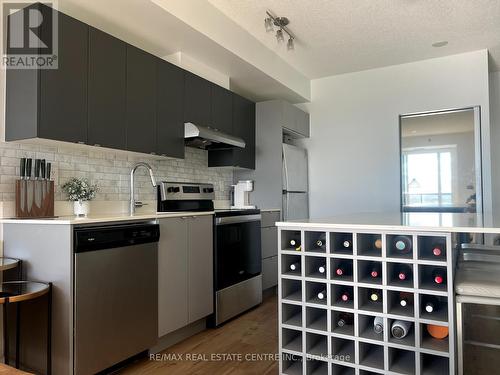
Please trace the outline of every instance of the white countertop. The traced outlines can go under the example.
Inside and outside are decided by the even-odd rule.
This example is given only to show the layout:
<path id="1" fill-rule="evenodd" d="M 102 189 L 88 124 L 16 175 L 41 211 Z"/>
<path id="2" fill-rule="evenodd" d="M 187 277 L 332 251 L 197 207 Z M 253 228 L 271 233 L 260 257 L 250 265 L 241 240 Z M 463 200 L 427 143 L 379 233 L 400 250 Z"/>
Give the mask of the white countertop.
<path id="1" fill-rule="evenodd" d="M 475 214 L 455 213 L 361 213 L 359 214 L 345 215 L 328 218 L 297 220 L 276 223 L 277 227 L 290 228 L 306 228 L 327 230 L 332 229 L 367 230 L 376 230 L 380 231 L 395 230 L 402 230 L 444 232 L 494 233 L 495 234 L 500 234 L 500 222 L 496 222 L 484 224 L 482 219 Z"/>
<path id="2" fill-rule="evenodd" d="M 65 216 L 61 216 L 53 218 L 39 219 L 30 219 L 8 218 L 0 219 L 0 223 L 5 224 L 44 224 L 67 225 L 81 225 L 99 223 L 113 222 L 128 221 L 147 220 L 178 217 L 187 217 L 209 215 L 215 214 L 213 211 L 205 211 L 201 212 L 183 212 L 161 213 L 139 213 L 132 216 L 128 214 L 110 214 L 90 215 L 86 217 Z"/>

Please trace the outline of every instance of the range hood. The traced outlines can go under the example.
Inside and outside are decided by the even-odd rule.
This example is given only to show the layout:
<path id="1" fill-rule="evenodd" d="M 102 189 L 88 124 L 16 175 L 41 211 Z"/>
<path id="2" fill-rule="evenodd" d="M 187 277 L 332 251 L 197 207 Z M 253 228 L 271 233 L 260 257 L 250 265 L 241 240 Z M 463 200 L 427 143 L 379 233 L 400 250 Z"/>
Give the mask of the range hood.
<path id="1" fill-rule="evenodd" d="M 245 141 L 238 137 L 233 136 L 215 129 L 208 127 L 200 126 L 189 122 L 184 124 L 185 126 L 185 142 L 187 146 L 199 148 L 208 150 L 213 149 L 245 148 Z"/>

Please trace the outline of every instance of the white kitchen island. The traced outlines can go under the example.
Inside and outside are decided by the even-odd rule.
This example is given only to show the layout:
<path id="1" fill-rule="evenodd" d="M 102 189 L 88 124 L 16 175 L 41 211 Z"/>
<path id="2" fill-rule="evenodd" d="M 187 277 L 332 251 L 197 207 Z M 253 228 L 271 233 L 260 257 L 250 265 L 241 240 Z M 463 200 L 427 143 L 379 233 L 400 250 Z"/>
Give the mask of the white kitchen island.
<path id="1" fill-rule="evenodd" d="M 500 233 L 500 227 L 486 226 L 473 214 L 421 213 L 395 213 L 375 214 L 371 213 L 336 217 L 328 219 L 278 222 L 279 270 L 279 326 L 280 374 L 316 374 L 320 375 L 351 374 L 456 374 L 456 337 L 453 284 L 457 245 L 483 233 L 494 236 Z M 406 336 L 397 339 L 391 332 L 391 326 L 401 321 L 408 327 Z M 439 339 L 435 338 L 428 332 L 447 330 L 449 336 Z M 383 325 L 383 333 L 375 333 L 374 326 L 378 323 Z M 437 307 L 431 312 L 425 311 L 430 301 Z M 401 305 L 404 299 L 406 306 Z"/>

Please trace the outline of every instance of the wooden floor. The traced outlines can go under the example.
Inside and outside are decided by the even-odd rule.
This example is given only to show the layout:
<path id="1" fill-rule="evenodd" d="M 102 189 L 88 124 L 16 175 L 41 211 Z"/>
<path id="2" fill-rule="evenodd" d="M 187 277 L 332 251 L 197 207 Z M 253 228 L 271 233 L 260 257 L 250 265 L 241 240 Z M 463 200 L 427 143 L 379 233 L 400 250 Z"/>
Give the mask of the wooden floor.
<path id="1" fill-rule="evenodd" d="M 188 339 L 169 348 L 160 354 L 156 360 L 146 359 L 130 365 L 126 368 L 119 371 L 119 375 L 130 375 L 134 374 L 149 375 L 157 374 L 180 375 L 194 374 L 199 375 L 217 375 L 240 374 L 270 375 L 278 374 L 278 363 L 275 359 L 278 348 L 277 307 L 277 299 L 275 295 L 264 300 L 262 305 L 227 323 L 219 328 L 206 330 Z M 260 354 L 264 354 L 268 357 L 262 361 L 256 358 Z"/>

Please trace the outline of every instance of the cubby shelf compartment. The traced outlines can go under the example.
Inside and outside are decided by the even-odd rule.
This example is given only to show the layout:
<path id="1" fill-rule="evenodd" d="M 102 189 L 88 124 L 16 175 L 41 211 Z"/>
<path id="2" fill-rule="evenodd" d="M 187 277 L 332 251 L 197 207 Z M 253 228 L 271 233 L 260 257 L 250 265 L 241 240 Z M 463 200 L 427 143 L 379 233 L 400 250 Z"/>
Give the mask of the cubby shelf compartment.
<path id="1" fill-rule="evenodd" d="M 389 370 L 392 372 L 396 372 L 400 374 L 406 374 L 411 375 L 415 374 L 415 363 L 416 365 L 415 356 L 415 352 L 413 351 L 393 348 L 389 348 Z"/>
<path id="2" fill-rule="evenodd" d="M 332 364 L 332 370 L 331 374 L 334 375 L 354 375 L 355 373 L 355 369 L 351 367 L 341 365 L 337 364 Z"/>
<path id="3" fill-rule="evenodd" d="M 312 307 L 306 307 L 306 328 L 321 331 L 327 332 L 328 327 L 327 326 L 327 321 L 328 311 L 327 309 L 323 309 Z"/>
<path id="4" fill-rule="evenodd" d="M 353 234 L 348 232 L 347 233 L 337 232 L 331 232 L 330 235 L 330 253 L 336 254 L 342 254 L 353 255 Z"/>
<path id="5" fill-rule="evenodd" d="M 434 375 L 449 374 L 450 372 L 449 365 L 450 361 L 448 358 L 429 354 L 422 353 L 420 359 L 421 375 Z"/>
<path id="6" fill-rule="evenodd" d="M 357 255 L 359 256 L 382 257 L 382 236 L 379 234 L 373 234 L 357 233 Z"/>
<path id="7" fill-rule="evenodd" d="M 423 290 L 434 291 L 441 291 L 446 292 L 448 284 L 447 275 L 447 267 L 441 266 L 419 265 L 419 288 Z M 436 277 L 442 277 L 443 279 L 441 285 L 435 282 Z"/>
<path id="8" fill-rule="evenodd" d="M 353 286 L 336 284 L 332 284 L 330 287 L 331 293 L 331 302 L 332 306 L 337 307 L 350 308 L 351 310 L 354 306 L 354 290 Z M 344 294 L 348 297 L 347 301 L 343 301 L 342 297 Z"/>
<path id="9" fill-rule="evenodd" d="M 378 318 L 372 315 L 368 315 L 358 314 L 358 319 L 359 335 L 361 339 L 364 339 L 383 342 L 384 336 L 383 332 L 377 333 L 375 330 L 375 319 L 382 319 L 384 327 L 386 326 L 386 319 L 379 316 Z"/>
<path id="10" fill-rule="evenodd" d="M 335 361 L 340 362 L 355 363 L 355 342 L 352 340 L 341 338 L 336 337 L 332 337 L 332 359 Z"/>
<path id="11" fill-rule="evenodd" d="M 414 246 L 413 245 L 413 236 L 409 235 L 396 234 L 392 234 L 386 236 L 386 253 L 388 258 L 403 259 L 412 259 L 413 257 Z M 401 242 L 406 246 L 405 250 L 402 250 L 400 246 Z"/>
<path id="12" fill-rule="evenodd" d="M 281 257 L 281 265 L 282 275 L 287 276 L 296 276 L 301 277 L 301 271 L 302 267 L 300 254 L 296 255 L 282 254 Z"/>
<path id="13" fill-rule="evenodd" d="M 302 307 L 299 305 L 295 305 L 283 303 L 282 306 L 282 323 L 286 325 L 294 326 L 300 328 L 302 327 Z"/>
<path id="14" fill-rule="evenodd" d="M 302 331 L 294 329 L 282 328 L 282 339 L 283 349 L 295 352 L 302 352 Z"/>
<path id="15" fill-rule="evenodd" d="M 449 340 L 448 336 L 442 339 L 438 339 L 430 335 L 427 329 L 427 324 L 420 324 L 420 348 L 435 352 L 439 352 L 445 354 L 449 353 Z M 448 327 L 440 326 L 443 329 L 448 329 Z"/>
<path id="16" fill-rule="evenodd" d="M 320 357 L 325 360 L 329 359 L 328 358 L 328 336 L 314 333 L 306 332 L 306 353 L 310 355 Z"/>
<path id="17" fill-rule="evenodd" d="M 312 252 L 322 254 L 326 253 L 327 246 L 326 239 L 327 235 L 325 232 L 317 231 L 305 231 L 305 252 Z"/>
<path id="18" fill-rule="evenodd" d="M 328 375 L 328 362 L 323 361 L 321 360 L 311 359 L 307 359 L 306 366 L 306 375 Z"/>
<path id="19" fill-rule="evenodd" d="M 439 261 L 446 262 L 447 254 L 446 247 L 446 237 L 442 236 L 418 236 L 418 259 L 422 260 Z"/>
<path id="20" fill-rule="evenodd" d="M 328 260 L 326 257 L 314 256 L 305 256 L 305 277 L 311 278 L 326 279 L 327 273 L 327 264 Z"/>
<path id="21" fill-rule="evenodd" d="M 288 375 L 302 375 L 303 373 L 302 369 L 303 365 L 303 360 L 301 356 L 294 355 L 284 354 L 284 358 L 282 358 L 282 373 Z"/>
<path id="22" fill-rule="evenodd" d="M 355 318 L 354 313 L 333 310 L 331 313 L 332 321 L 331 319 L 332 325 L 332 332 L 336 334 L 340 334 L 350 336 L 354 336 L 354 330 Z"/>
<path id="23" fill-rule="evenodd" d="M 302 281 L 298 280 L 282 279 L 282 298 L 285 302 L 287 301 L 302 302 Z"/>
<path id="24" fill-rule="evenodd" d="M 382 284 L 383 276 L 383 263 L 379 261 L 357 260 L 357 266 L 358 282 L 366 284 L 380 285 Z"/>
<path id="25" fill-rule="evenodd" d="M 303 250 L 302 243 L 301 231 L 296 231 L 282 230 L 281 233 L 281 249 L 284 250 L 298 252 Z M 296 241 L 294 246 L 291 243 L 292 240 Z"/>
<path id="26" fill-rule="evenodd" d="M 384 368 L 384 348 L 382 345 L 378 345 L 360 342 L 359 345 L 359 363 L 360 365 L 383 370 Z"/>
<path id="27" fill-rule="evenodd" d="M 419 295 L 420 301 L 419 305 L 420 307 L 420 312 L 419 316 L 421 320 L 446 323 L 448 322 L 448 301 L 447 297 L 422 294 Z M 432 305 L 434 310 L 431 312 L 426 311 L 426 304 L 430 302 Z"/>
<path id="28" fill-rule="evenodd" d="M 371 288 L 359 287 L 358 290 L 358 309 L 364 311 L 374 312 L 381 313 L 383 312 L 383 302 L 384 304 L 383 290 L 375 287 Z M 371 298 L 371 294 L 378 294 L 378 300 L 374 302 Z"/>
<path id="29" fill-rule="evenodd" d="M 387 262 L 387 275 L 388 285 L 391 286 L 401 288 L 414 288 L 414 269 L 413 264 L 393 262 Z"/>
<path id="30" fill-rule="evenodd" d="M 389 319 L 388 322 L 389 338 L 389 342 L 396 345 L 405 346 L 411 349 L 415 348 L 415 327 L 414 322 L 402 319 Z M 399 322 L 410 325 L 408 332 L 406 336 L 402 338 L 398 338 L 394 336 L 392 328 L 394 322 Z"/>
<path id="31" fill-rule="evenodd" d="M 388 314 L 393 315 L 404 317 L 409 317 L 413 318 L 415 314 L 414 306 L 415 300 L 415 294 L 411 292 L 397 291 L 389 290 L 387 294 L 388 300 L 387 302 L 388 306 Z"/>
<path id="32" fill-rule="evenodd" d="M 342 281 L 353 282 L 353 259 L 333 258 L 329 261 L 331 261 L 331 268 L 330 266 L 331 274 L 331 280 L 338 281 Z"/>
<path id="33" fill-rule="evenodd" d="M 306 302 L 321 305 L 327 305 L 328 284 L 319 282 L 306 281 Z"/>

